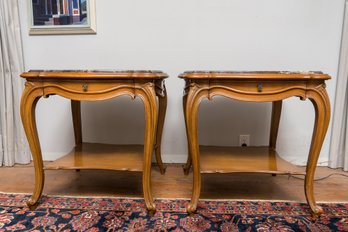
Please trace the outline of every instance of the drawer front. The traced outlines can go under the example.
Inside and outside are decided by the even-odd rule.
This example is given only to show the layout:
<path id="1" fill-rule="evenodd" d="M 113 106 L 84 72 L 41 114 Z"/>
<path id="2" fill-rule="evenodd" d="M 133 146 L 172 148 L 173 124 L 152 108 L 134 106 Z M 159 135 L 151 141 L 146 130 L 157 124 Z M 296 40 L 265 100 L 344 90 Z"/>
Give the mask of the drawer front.
<path id="1" fill-rule="evenodd" d="M 79 81 L 75 81 L 61 81 L 57 82 L 57 81 L 44 82 L 43 85 L 45 94 L 54 94 L 58 91 L 62 91 L 73 94 L 94 94 L 103 93 L 114 90 L 122 88 L 134 90 L 135 85 L 133 81 L 126 80 L 122 81 L 97 81 L 99 82 L 93 81 L 83 80 Z"/>
<path id="2" fill-rule="evenodd" d="M 211 81 L 209 84 L 209 88 L 213 90 L 222 88 L 228 90 L 242 94 L 262 95 L 269 94 L 275 94 L 295 89 L 302 90 L 306 90 L 307 85 L 306 81 Z"/>

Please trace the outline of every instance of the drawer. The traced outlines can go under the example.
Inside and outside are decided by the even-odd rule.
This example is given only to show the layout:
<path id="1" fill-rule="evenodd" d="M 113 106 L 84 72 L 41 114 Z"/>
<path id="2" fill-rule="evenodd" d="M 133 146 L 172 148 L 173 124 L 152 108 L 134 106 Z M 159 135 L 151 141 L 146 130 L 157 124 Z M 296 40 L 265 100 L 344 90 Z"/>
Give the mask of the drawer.
<path id="1" fill-rule="evenodd" d="M 72 80 L 70 81 L 46 81 L 43 83 L 44 91 L 45 95 L 58 93 L 61 91 L 73 94 L 96 94 L 111 91 L 122 88 L 134 89 L 135 85 L 132 80 L 118 80 L 114 81 L 114 80 L 110 81 L 106 80 L 100 81 L 76 80 Z"/>
<path id="2" fill-rule="evenodd" d="M 274 94 L 288 91 L 293 89 L 302 90 L 306 90 L 307 85 L 306 81 L 233 81 L 223 80 L 219 81 L 219 80 L 209 82 L 209 90 L 219 89 L 223 89 L 228 90 L 242 94 L 264 95 L 265 94 Z"/>

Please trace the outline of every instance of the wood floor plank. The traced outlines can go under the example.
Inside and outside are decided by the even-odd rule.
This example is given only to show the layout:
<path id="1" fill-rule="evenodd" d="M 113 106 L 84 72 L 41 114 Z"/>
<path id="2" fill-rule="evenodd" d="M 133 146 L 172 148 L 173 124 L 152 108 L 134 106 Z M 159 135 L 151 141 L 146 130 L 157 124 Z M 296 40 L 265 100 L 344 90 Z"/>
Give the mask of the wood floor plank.
<path id="1" fill-rule="evenodd" d="M 300 201 L 305 202 L 303 186 L 303 180 L 281 175 L 273 176 L 269 174 L 254 174 L 233 173 L 229 174 L 202 174 L 202 184 L 201 199 L 250 199 Z M 142 197 L 141 172 L 93 170 L 82 170 L 79 172 L 72 170 L 45 170 L 46 180 L 44 188 L 44 194 L 55 195 L 101 196 L 117 196 Z M 190 198 L 192 186 L 192 172 L 186 177 L 184 174 L 180 164 L 169 164 L 165 175 L 160 174 L 158 167 L 154 166 L 152 170 L 152 180 L 153 196 L 156 198 Z M 348 173 L 337 169 L 332 169 L 325 167 L 318 167 L 315 178 L 319 179 L 334 173 L 338 173 L 328 178 L 315 182 L 314 187 L 316 200 L 326 202 L 348 202 L 348 178 L 341 175 L 348 175 Z M 14 167 L 0 167 L 0 192 L 28 193 L 32 192 L 34 185 L 34 170 L 32 165 L 18 165 Z"/>

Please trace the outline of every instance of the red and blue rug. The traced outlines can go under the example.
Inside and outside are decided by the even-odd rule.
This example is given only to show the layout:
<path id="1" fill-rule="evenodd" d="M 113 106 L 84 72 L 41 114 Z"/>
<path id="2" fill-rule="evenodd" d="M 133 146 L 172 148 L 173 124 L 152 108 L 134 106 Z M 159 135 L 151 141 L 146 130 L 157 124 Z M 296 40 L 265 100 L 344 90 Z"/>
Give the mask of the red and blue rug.
<path id="1" fill-rule="evenodd" d="M 146 212 L 144 201 L 140 199 L 120 198 L 108 198 L 56 197 L 46 196 L 42 197 L 39 207 L 32 212 L 24 205 L 30 196 L 19 194 L 0 194 L 0 231 L 59 231 L 63 232 L 74 231 L 175 231 L 262 231 L 348 231 L 348 204 L 321 204 L 325 212 L 320 218 L 312 219 L 307 204 L 289 202 L 245 201 L 212 201 L 204 200 L 200 201 L 197 214 L 189 217 L 185 212 L 185 208 L 188 204 L 188 200 L 176 200 L 162 199 L 156 200 L 157 211 L 155 215 L 151 216 Z"/>

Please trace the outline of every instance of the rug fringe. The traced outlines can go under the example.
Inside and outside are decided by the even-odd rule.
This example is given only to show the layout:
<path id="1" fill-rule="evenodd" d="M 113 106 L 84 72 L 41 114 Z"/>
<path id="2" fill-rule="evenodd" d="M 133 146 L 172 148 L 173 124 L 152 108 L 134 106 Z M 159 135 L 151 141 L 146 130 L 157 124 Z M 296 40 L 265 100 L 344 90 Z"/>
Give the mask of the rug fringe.
<path id="1" fill-rule="evenodd" d="M 104 198 L 119 199 L 123 199 L 142 200 L 145 198 L 139 197 L 118 196 L 104 195 L 66 195 L 56 194 L 58 195 L 52 194 L 44 194 L 41 196 L 47 197 L 51 197 L 72 198 L 80 198 L 84 199 L 91 198 Z M 263 202 L 282 202 L 297 203 L 306 204 L 307 202 L 303 200 L 303 201 L 292 200 L 276 199 L 240 199 L 242 198 L 234 199 L 225 199 L 227 198 L 219 199 L 201 198 L 200 201 L 211 201 L 215 202 L 224 201 L 236 201 Z M 317 203 L 322 204 L 348 204 L 348 201 L 316 201 Z M 190 201 L 190 198 L 166 198 L 160 197 L 158 198 L 153 198 L 156 200 L 185 200 Z M 0 191 L 0 194 L 11 195 L 9 194 L 24 195 L 31 195 L 31 193 L 14 192 L 8 193 L 10 192 L 4 192 Z"/>

